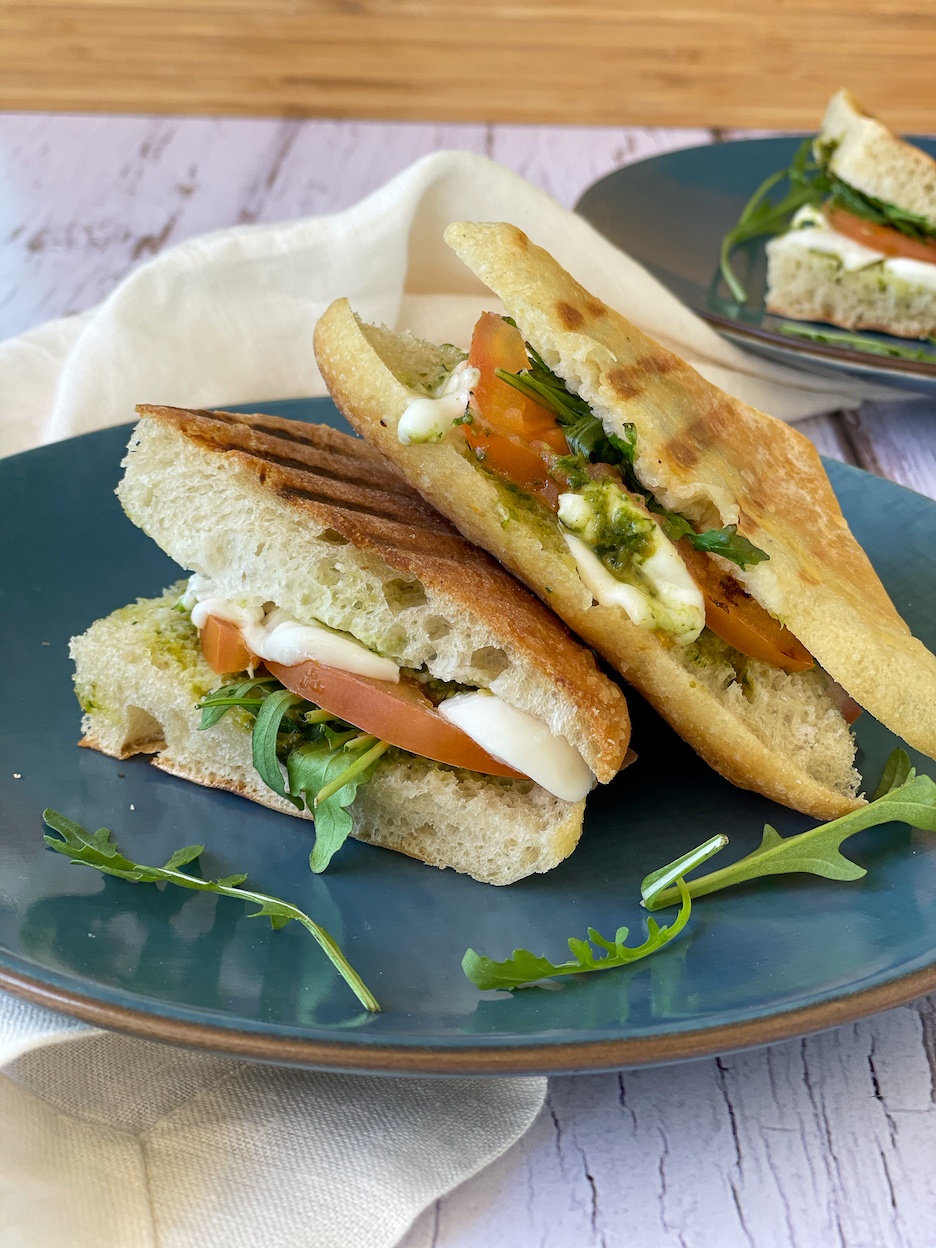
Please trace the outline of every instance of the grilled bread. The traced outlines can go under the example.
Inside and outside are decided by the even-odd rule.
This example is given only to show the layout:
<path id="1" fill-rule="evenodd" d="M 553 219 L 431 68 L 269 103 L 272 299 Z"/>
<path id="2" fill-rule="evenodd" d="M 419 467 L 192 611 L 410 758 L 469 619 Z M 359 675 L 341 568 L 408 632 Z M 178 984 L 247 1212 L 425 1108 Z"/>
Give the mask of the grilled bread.
<path id="1" fill-rule="evenodd" d="M 830 100 L 816 141 L 817 145 L 833 147 L 828 170 L 847 184 L 880 201 L 899 206 L 908 212 L 925 219 L 936 234 L 936 161 L 924 151 L 896 135 L 877 118 L 867 113 L 849 91 L 841 89 Z"/>
<path id="2" fill-rule="evenodd" d="M 677 645 L 635 624 L 621 607 L 593 605 L 553 513 L 533 500 L 520 500 L 470 455 L 458 437 L 404 446 L 397 436 L 398 423 L 414 392 L 398 379 L 410 375 L 409 360 L 426 357 L 427 344 L 359 323 L 345 300 L 336 301 L 317 325 L 316 359 L 336 402 L 353 425 L 398 466 L 412 484 L 474 541 L 496 555 L 617 668 L 707 761 L 730 780 L 819 818 L 831 818 L 860 805 L 854 743 L 827 672 L 866 708 L 917 748 L 936 756 L 936 659 L 910 634 L 849 530 L 812 443 L 788 426 L 729 397 L 578 285 L 552 258 L 511 225 L 461 224 L 448 228 L 446 241 L 503 302 L 527 341 L 600 419 L 606 432 L 626 439 L 629 424 L 636 429 L 635 473 L 658 501 L 702 528 L 733 524 L 771 558 L 746 569 L 721 564 L 769 613 L 783 621 L 822 667 L 791 674 L 739 654 L 706 629 L 692 645 Z"/>
<path id="3" fill-rule="evenodd" d="M 117 493 L 128 515 L 182 566 L 210 578 L 218 593 L 233 600 L 247 596 L 277 605 L 298 621 L 339 629 L 405 668 L 494 693 L 505 702 L 535 717 L 574 746 L 600 781 L 611 780 L 626 758 L 630 728 L 624 697 L 561 623 L 488 556 L 471 546 L 366 443 L 331 429 L 270 417 L 143 406 Z M 227 788 L 294 815 L 297 810 L 264 786 L 251 765 L 250 732 L 231 715 L 201 734 L 196 703 L 219 680 L 202 659 L 195 630 L 186 616 L 170 609 L 180 595 L 177 591 L 121 610 L 73 641 L 78 691 L 86 708 L 85 742 L 110 754 L 156 752 L 156 765 L 201 783 Z M 499 885 L 554 866 L 572 850 L 581 832 L 584 802 L 561 800 L 532 782 L 480 775 L 393 750 L 381 762 L 350 808 L 356 836 Z"/>

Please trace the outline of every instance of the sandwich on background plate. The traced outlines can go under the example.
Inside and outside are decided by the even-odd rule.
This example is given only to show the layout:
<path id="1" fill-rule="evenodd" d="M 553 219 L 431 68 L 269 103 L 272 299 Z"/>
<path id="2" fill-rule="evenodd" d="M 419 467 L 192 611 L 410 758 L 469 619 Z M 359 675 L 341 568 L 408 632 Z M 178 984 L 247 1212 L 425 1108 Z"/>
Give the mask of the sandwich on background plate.
<path id="1" fill-rule="evenodd" d="M 812 143 L 813 167 L 797 183 L 804 202 L 793 217 L 789 230 L 767 243 L 768 285 L 766 304 L 769 311 L 795 319 L 830 322 L 848 329 L 873 329 L 908 338 L 936 336 L 936 161 L 926 153 L 894 135 L 882 122 L 864 112 L 847 90 L 840 90 L 830 101 L 820 131 Z"/>
<path id="2" fill-rule="evenodd" d="M 471 540 L 494 554 L 610 662 L 713 767 L 731 781 L 820 819 L 833 818 L 862 804 L 851 723 L 861 705 L 914 747 L 936 757 L 936 658 L 909 632 L 849 529 L 814 446 L 793 428 L 727 395 L 576 283 L 553 258 L 512 225 L 459 223 L 444 236 L 464 262 L 499 297 L 510 316 L 482 315 L 466 355 L 358 321 L 346 299 L 334 302 L 315 328 L 316 358 L 333 397 L 347 419 Z"/>
<path id="3" fill-rule="evenodd" d="M 207 786 L 226 789 L 281 811 L 316 819 L 312 869 L 322 869 L 348 834 L 499 885 L 552 868 L 570 853 L 581 836 L 585 797 L 596 781 L 611 781 L 626 759 L 630 727 L 624 696 L 556 618 L 488 556 L 465 541 L 367 443 L 325 427 L 265 416 L 141 406 L 118 493 L 127 515 L 193 576 L 158 597 L 120 609 L 72 640 L 76 688 L 84 713 L 84 744 L 120 758 L 147 752 L 161 769 Z"/>

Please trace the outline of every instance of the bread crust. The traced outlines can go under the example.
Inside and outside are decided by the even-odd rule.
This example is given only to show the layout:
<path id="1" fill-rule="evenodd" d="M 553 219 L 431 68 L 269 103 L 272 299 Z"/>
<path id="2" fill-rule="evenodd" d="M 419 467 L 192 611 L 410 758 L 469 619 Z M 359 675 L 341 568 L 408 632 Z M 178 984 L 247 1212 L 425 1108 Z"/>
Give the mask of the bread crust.
<path id="1" fill-rule="evenodd" d="M 598 650 L 635 686 L 710 765 L 739 787 L 755 790 L 777 801 L 823 819 L 837 817 L 862 803 L 816 780 L 776 750 L 762 742 L 674 657 L 671 649 L 657 635 L 635 626 L 621 609 L 593 606 L 551 514 L 524 514 L 512 522 L 497 482 L 462 456 L 450 440 L 429 444 L 403 446 L 395 435 L 398 422 L 412 395 L 396 378 L 372 346 L 346 300 L 336 300 L 319 322 L 314 336 L 317 361 L 334 400 L 351 424 L 400 469 L 426 498 L 453 520 L 470 540 L 487 549 L 542 597 L 576 632 Z"/>
<path id="2" fill-rule="evenodd" d="M 332 429 L 262 414 L 246 415 L 142 405 L 139 439 L 148 421 L 177 434 L 182 457 L 189 446 L 211 453 L 229 474 L 241 474 L 240 485 L 246 499 L 251 488 L 259 489 L 289 512 L 310 522 L 310 533 L 327 530 L 376 555 L 395 571 L 414 578 L 439 599 L 483 620 L 488 630 L 539 674 L 573 710 L 579 729 L 577 744 L 597 777 L 605 783 L 619 771 L 629 746 L 630 724 L 625 698 L 616 685 L 599 671 L 592 654 L 576 641 L 565 626 L 489 556 L 471 544 L 416 493 L 382 456 L 365 442 Z"/>

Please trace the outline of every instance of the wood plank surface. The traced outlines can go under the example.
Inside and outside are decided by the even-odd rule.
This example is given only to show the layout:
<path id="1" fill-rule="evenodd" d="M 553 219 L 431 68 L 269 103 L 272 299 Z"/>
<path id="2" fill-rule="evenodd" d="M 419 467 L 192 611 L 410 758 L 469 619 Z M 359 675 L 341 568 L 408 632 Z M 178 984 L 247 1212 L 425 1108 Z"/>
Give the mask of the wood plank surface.
<path id="1" fill-rule="evenodd" d="M 814 128 L 828 95 L 844 83 L 904 131 L 936 130 L 933 65 L 936 60 L 936 10 L 931 0 L 763 0 L 694 0 L 627 0 L 476 0 L 457 9 L 443 0 L 9 0 L 0 9 L 0 108 L 178 113 L 307 115 L 436 120 Z"/>
<path id="2" fill-rule="evenodd" d="M 399 1248 L 629 1248 L 636 1243 L 678 1248 L 931 1248 L 936 1236 L 936 999 L 929 999 L 827 1033 L 742 1054 L 609 1075 L 552 1079 L 547 1106 L 527 1136 L 496 1163 L 426 1210 Z M 441 147 L 462 147 L 492 155 L 571 205 L 588 183 L 623 162 L 709 138 L 703 132 L 246 119 L 96 118 L 0 115 L 4 193 L 0 198 L 0 337 L 96 303 L 133 267 L 189 235 L 230 224 L 271 221 L 348 206 L 418 156 Z M 815 418 L 800 425 L 825 454 L 852 462 L 936 497 L 936 402 L 916 399 Z"/>

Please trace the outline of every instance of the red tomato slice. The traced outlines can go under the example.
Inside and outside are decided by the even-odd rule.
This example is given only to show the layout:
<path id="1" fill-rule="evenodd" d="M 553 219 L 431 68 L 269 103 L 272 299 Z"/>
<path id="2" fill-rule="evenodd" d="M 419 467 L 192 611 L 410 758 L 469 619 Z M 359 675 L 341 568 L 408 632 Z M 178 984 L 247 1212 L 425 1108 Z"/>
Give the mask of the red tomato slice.
<path id="1" fill-rule="evenodd" d="M 714 633 L 743 654 L 773 665 L 789 673 L 806 670 L 814 666 L 813 658 L 792 633 L 777 621 L 728 574 L 723 573 L 707 553 L 696 550 L 685 539 L 679 542 L 680 553 L 705 600 L 706 624 Z"/>
<path id="2" fill-rule="evenodd" d="M 285 687 L 370 734 L 417 755 L 484 774 L 521 778 L 522 774 L 493 758 L 461 730 L 444 719 L 425 695 L 417 681 L 404 677 L 397 683 L 377 680 L 311 661 L 290 667 L 266 661 L 265 666 Z"/>
<path id="3" fill-rule="evenodd" d="M 243 639 L 240 629 L 234 624 L 217 616 L 209 616 L 200 634 L 201 648 L 206 661 L 215 673 L 224 675 L 245 671 L 255 660 Z"/>
<path id="4" fill-rule="evenodd" d="M 469 365 L 479 370 L 481 376 L 472 393 L 472 407 L 493 432 L 508 437 L 521 437 L 526 443 L 544 442 L 560 455 L 568 453 L 568 445 L 555 414 L 494 375 L 496 368 L 515 373 L 530 367 L 521 333 L 501 317 L 492 313 L 484 313 L 475 326 L 468 358 Z M 473 425 L 465 428 L 470 438 Z"/>
<path id="5" fill-rule="evenodd" d="M 550 476 L 550 466 L 557 457 L 568 453 L 567 442 L 555 415 L 497 377 L 495 369 L 518 372 L 530 366 L 520 332 L 495 313 L 484 313 L 474 328 L 468 363 L 480 371 L 480 379 L 472 391 L 471 408 L 473 423 L 462 426 L 465 438 L 479 460 L 490 470 L 542 502 L 554 512 L 557 508 L 561 486 Z"/>
<path id="6" fill-rule="evenodd" d="M 894 257 L 902 257 L 936 264 L 936 242 L 932 242 L 913 239 L 892 228 L 862 219 L 843 209 L 837 207 L 827 208 L 823 212 L 832 229 L 872 249 Z"/>
<path id="7" fill-rule="evenodd" d="M 492 757 L 460 729 L 443 718 L 422 691 L 418 681 L 402 676 L 399 683 L 376 680 L 309 660 L 292 667 L 264 661 L 263 666 L 288 689 L 361 730 L 422 757 L 486 774 L 523 779 L 523 775 Z M 211 669 L 222 675 L 243 670 L 259 662 L 246 646 L 237 625 L 210 615 L 201 633 L 202 650 Z"/>

